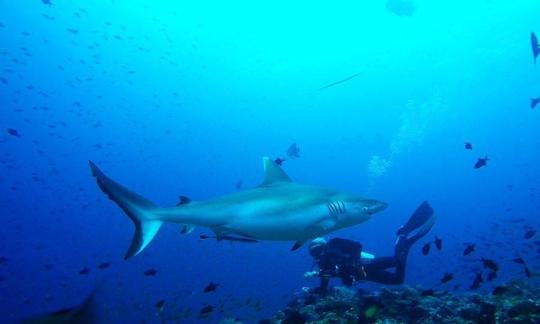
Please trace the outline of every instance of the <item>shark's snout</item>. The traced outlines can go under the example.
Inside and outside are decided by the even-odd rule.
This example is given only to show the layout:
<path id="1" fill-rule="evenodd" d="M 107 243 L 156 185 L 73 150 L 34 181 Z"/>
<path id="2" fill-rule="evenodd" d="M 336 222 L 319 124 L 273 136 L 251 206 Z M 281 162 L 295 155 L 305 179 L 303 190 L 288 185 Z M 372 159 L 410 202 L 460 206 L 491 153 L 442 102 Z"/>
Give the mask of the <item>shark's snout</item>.
<path id="1" fill-rule="evenodd" d="M 368 215 L 372 215 L 375 214 L 381 211 L 382 211 L 388 207 L 388 204 L 384 202 L 375 200 L 371 200 L 367 207 L 366 205 Z"/>

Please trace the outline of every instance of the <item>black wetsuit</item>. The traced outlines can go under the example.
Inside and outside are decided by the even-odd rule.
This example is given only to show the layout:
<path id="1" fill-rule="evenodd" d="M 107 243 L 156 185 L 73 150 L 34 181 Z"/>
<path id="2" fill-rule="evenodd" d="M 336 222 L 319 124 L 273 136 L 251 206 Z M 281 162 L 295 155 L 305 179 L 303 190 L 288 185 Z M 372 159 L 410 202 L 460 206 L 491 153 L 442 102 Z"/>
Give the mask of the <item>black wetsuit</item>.
<path id="1" fill-rule="evenodd" d="M 404 280 L 406 257 L 407 253 L 397 253 L 403 251 L 397 251 L 400 244 L 396 245 L 396 254 L 401 257 L 383 257 L 375 258 L 368 263 L 363 264 L 360 257 L 362 249 L 361 244 L 351 240 L 338 238 L 334 238 L 327 243 L 316 262 L 320 270 L 319 274 L 321 281 L 319 291 L 326 292 L 329 282 L 332 277 L 339 277 L 344 285 L 351 286 L 354 282 L 362 280 L 372 281 L 383 284 L 401 284 Z M 395 268 L 394 273 L 386 270 L 390 268 Z"/>

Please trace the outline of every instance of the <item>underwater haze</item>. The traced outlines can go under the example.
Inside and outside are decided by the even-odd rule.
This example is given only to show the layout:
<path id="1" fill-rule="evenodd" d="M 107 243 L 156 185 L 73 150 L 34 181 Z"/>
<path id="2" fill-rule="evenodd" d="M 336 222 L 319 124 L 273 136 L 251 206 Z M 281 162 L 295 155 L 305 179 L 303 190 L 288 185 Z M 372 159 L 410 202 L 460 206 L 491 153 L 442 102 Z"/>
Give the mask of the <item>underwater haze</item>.
<path id="1" fill-rule="evenodd" d="M 0 320 L 6 324 L 80 304 L 97 286 L 104 319 L 111 323 L 218 322 L 230 317 L 249 324 L 272 316 L 305 287 L 315 287 L 319 281 L 303 278 L 314 262 L 305 247 L 291 253 L 293 242 L 261 241 L 253 244 L 200 238 L 200 234 L 213 235 L 212 229 L 197 227 L 190 235 L 181 235 L 178 224 L 165 224 L 153 240 L 139 255 L 124 261 L 135 228 L 130 220 L 98 187 L 87 162 L 94 161 L 108 176 L 158 205 L 172 208 L 182 195 L 198 202 L 258 186 L 263 178 L 262 156 L 285 159 L 282 168 L 294 182 L 341 189 L 388 203 L 388 207 L 368 221 L 326 235 L 361 241 L 364 250 L 377 256 L 392 255 L 397 230 L 422 201 L 429 201 L 437 217 L 432 231 L 412 248 L 407 264 L 405 284 L 462 293 L 468 291 L 477 273 L 484 271 L 481 258 L 497 261 L 498 277 L 474 290 L 487 295 L 497 286 L 521 277 L 537 287 L 540 268 L 539 214 L 540 210 L 540 108 L 530 109 L 530 99 L 540 97 L 540 62 L 536 65 L 531 50 L 531 32 L 540 33 L 540 3 L 536 0 L 506 1 L 501 0 L 433 1 L 426 0 L 318 1 L 202 1 L 96 0 L 92 2 L 51 0 L 0 0 L 0 212 Z M 444 241 L 443 249 L 423 253 L 420 248 L 437 237 Z M 533 275 L 527 278 L 521 265 L 511 260 L 522 256 Z M 355 288 L 378 290 L 384 286 L 360 282 Z M 299 149 L 299 157 L 286 155 L 293 142 Z M 463 249 L 475 244 L 473 256 L 463 257 Z M 218 284 L 214 292 L 203 292 L 210 282 Z M 452 273 L 453 281 L 440 283 L 444 274 Z"/>

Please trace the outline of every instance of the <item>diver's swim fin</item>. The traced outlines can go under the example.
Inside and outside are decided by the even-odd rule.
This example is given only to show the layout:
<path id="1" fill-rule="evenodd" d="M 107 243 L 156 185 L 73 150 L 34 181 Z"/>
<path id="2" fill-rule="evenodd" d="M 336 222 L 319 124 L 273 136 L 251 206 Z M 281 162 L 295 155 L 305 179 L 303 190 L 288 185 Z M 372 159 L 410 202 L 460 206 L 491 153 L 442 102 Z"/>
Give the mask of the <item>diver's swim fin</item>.
<path id="1" fill-rule="evenodd" d="M 410 249 L 413 244 L 423 237 L 430 231 L 434 224 L 436 218 L 433 214 L 420 228 L 415 234 L 409 237 L 403 234 L 399 234 L 395 245 L 395 255 L 397 259 L 401 259 L 406 258 Z"/>
<path id="2" fill-rule="evenodd" d="M 397 232 L 397 235 L 403 235 L 407 236 L 407 235 L 427 222 L 432 215 L 433 215 L 434 211 L 428 203 L 425 200 L 416 210 L 413 214 L 409 219 L 406 224 L 400 227 Z"/>

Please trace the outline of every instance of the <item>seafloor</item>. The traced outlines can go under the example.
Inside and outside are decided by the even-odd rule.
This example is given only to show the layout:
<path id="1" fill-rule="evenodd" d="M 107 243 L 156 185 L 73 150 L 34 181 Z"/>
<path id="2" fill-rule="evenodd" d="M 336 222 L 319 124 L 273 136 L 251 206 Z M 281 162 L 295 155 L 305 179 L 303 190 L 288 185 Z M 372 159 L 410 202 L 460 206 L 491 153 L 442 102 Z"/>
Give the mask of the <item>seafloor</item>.
<path id="1" fill-rule="evenodd" d="M 333 288 L 327 295 L 323 296 L 307 291 L 290 302 L 285 309 L 281 310 L 270 319 L 260 320 L 260 324 L 273 323 L 389 323 L 540 323 L 540 288 L 536 287 L 525 281 L 514 281 L 506 285 L 497 287 L 489 294 L 482 294 L 467 292 L 458 294 L 444 291 L 424 290 L 410 287 L 384 288 L 376 292 L 367 292 L 341 287 Z M 233 320 L 226 320 L 221 323 L 239 323 Z"/>

